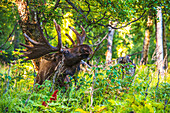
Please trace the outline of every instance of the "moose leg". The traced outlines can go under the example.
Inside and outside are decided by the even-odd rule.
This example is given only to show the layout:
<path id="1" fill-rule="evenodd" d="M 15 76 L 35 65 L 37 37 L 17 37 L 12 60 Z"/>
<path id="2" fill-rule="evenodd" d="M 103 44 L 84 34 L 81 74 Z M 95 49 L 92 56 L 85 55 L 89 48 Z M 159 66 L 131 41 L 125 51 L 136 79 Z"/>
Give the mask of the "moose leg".
<path id="1" fill-rule="evenodd" d="M 62 75 L 61 77 L 56 78 L 56 84 L 55 82 L 56 86 L 65 87 L 66 91 L 69 87 L 69 83 L 71 82 L 69 76 L 68 78 L 68 74 L 67 76 Z"/>
<path id="2" fill-rule="evenodd" d="M 38 75 L 36 77 L 36 83 L 40 84 L 41 86 L 42 84 L 45 80 L 43 79 L 44 78 Z"/>

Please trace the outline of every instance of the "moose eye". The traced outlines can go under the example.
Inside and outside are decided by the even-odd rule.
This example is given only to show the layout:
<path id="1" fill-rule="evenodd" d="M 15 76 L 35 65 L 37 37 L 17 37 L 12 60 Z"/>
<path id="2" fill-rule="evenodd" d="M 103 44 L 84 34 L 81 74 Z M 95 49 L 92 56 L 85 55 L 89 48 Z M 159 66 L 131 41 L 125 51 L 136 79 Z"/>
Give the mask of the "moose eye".
<path id="1" fill-rule="evenodd" d="M 81 48 L 81 53 L 85 53 L 89 51 L 83 48 L 82 50 Z"/>

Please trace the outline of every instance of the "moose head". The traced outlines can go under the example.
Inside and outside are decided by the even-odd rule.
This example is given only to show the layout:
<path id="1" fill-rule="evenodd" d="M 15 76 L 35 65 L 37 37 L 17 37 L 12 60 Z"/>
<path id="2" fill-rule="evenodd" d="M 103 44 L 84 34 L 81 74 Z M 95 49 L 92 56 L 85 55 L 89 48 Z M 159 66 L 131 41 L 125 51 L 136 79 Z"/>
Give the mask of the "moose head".
<path id="1" fill-rule="evenodd" d="M 40 26 L 39 25 L 39 29 L 41 36 L 41 41 L 39 42 L 32 39 L 25 33 L 24 34 L 24 35 L 29 42 L 31 44 L 25 45 L 27 44 L 19 44 L 27 48 L 27 50 L 25 51 L 21 51 L 25 54 L 21 55 L 21 57 L 28 57 L 23 60 L 28 60 L 40 58 L 38 72 L 38 74 L 36 78 L 36 82 L 40 84 L 41 84 L 47 79 L 53 75 L 55 71 L 60 71 L 59 75 L 58 76 L 58 81 L 60 81 L 60 83 L 63 83 L 66 78 L 67 75 L 69 75 L 73 76 L 76 71 L 79 71 L 80 65 L 81 60 L 88 58 L 89 55 L 92 54 L 92 50 L 90 46 L 86 44 L 83 44 L 84 39 L 85 41 L 86 34 L 84 29 L 81 25 L 82 33 L 80 34 L 72 27 L 68 27 L 76 34 L 77 40 L 77 44 L 73 41 L 71 37 L 67 34 L 66 35 L 70 40 L 72 42 L 73 46 L 72 48 L 63 48 L 61 38 L 61 29 L 59 25 L 57 24 L 55 20 L 54 21 L 55 26 L 58 36 L 58 45 L 55 47 L 50 44 L 46 39 Z M 61 65 L 62 63 L 62 66 L 58 66 Z"/>

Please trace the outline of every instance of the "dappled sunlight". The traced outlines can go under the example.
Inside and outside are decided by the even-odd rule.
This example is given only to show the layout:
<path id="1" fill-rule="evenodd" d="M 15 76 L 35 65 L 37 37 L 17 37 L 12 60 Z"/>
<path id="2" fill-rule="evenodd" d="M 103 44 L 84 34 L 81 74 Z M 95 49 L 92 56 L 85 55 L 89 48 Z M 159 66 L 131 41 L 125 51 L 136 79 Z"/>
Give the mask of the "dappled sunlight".
<path id="1" fill-rule="evenodd" d="M 126 56 L 128 52 L 128 47 L 127 49 L 124 45 L 123 47 L 123 44 L 121 44 L 116 47 L 118 57 L 125 57 Z"/>
<path id="2" fill-rule="evenodd" d="M 53 0 L 0 0 L 0 113 L 40 113 L 115 113 L 170 113 L 170 59 L 169 55 L 170 41 L 168 32 L 170 28 L 168 11 L 169 5 L 167 0 L 156 1 L 152 0 L 148 1 L 132 0 Z M 159 54 L 163 55 L 162 63 L 159 69 Z M 158 51 L 158 42 L 163 42 L 159 47 L 160 51 Z M 164 69 L 163 74 L 159 71 Z"/>
<path id="3" fill-rule="evenodd" d="M 65 36 L 66 33 L 70 35 L 69 36 L 75 41 L 76 39 L 76 35 L 74 33 L 69 27 L 70 26 L 74 28 L 77 26 L 73 26 L 74 24 L 74 20 L 70 18 L 74 15 L 70 12 L 67 12 L 64 16 L 63 20 L 62 18 L 62 23 L 59 24 L 58 22 L 59 26 L 60 24 L 61 30 L 61 37 L 63 45 L 66 45 L 66 43 L 68 47 L 68 45 L 71 46 L 72 44 L 72 43 L 66 35 Z M 50 39 L 50 41 L 54 47 L 55 46 L 58 44 L 58 37 L 55 27 L 53 27 L 52 34 L 54 38 L 55 36 L 55 39 L 51 41 Z"/>
<path id="4" fill-rule="evenodd" d="M 76 28 L 72 25 L 74 24 L 74 20 L 70 18 L 74 15 L 70 12 L 68 12 L 64 15 L 64 19 L 62 21 L 63 23 L 61 27 L 62 30 L 61 31 L 62 42 L 65 44 L 66 42 L 68 45 L 72 45 L 72 44 L 68 37 L 65 35 L 66 33 L 69 34 L 70 37 L 74 40 L 76 40 L 76 37 L 74 33 L 69 27 L 70 26 L 74 28 Z"/>
<path id="5" fill-rule="evenodd" d="M 120 38 L 118 41 L 118 43 L 120 43 L 116 48 L 118 57 L 123 57 L 127 55 L 128 53 L 129 55 L 129 52 L 134 46 L 132 39 L 132 35 L 130 35 L 130 31 L 131 27 L 130 25 L 126 27 L 121 29 L 118 29 L 118 35 Z"/>

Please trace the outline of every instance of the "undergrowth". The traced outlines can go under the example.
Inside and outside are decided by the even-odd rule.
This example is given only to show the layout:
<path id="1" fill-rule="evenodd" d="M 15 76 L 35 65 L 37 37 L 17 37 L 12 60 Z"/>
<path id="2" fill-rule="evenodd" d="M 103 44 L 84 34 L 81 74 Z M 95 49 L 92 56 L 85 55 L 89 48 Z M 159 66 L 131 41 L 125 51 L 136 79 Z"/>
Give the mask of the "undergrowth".
<path id="1" fill-rule="evenodd" d="M 120 64 L 118 65 L 112 65 L 104 66 L 104 64 L 100 63 L 90 69 L 82 71 L 77 74 L 77 82 L 75 83 L 74 79 L 70 76 L 71 83 L 69 83 L 70 87 L 67 90 L 63 87 L 53 87 L 52 82 L 53 81 L 47 80 L 40 86 L 37 84 L 35 84 L 35 88 L 33 91 L 34 77 L 34 70 L 32 65 L 28 63 L 16 63 L 1 67 L 0 72 L 0 113 L 10 112 L 32 112 L 30 113 L 39 112 L 66 112 L 83 113 L 94 112 L 103 113 L 107 112 L 110 113 L 112 112 L 119 113 L 117 112 L 124 113 L 134 112 L 139 113 L 153 113 L 157 112 L 159 113 L 170 112 L 170 75 L 168 74 L 162 79 L 158 78 L 157 70 L 155 65 L 147 65 L 137 66 L 136 71 L 134 76 L 126 75 L 125 72 L 129 69 L 122 69 Z M 49 101 L 52 95 L 55 90 L 58 90 L 57 95 L 57 99 L 54 101 Z M 46 102 L 47 106 L 45 106 L 41 103 Z M 50 92 L 50 91 L 52 86 L 54 91 Z M 123 73 L 125 79 L 122 79 Z M 130 68 L 134 68 L 131 65 Z"/>

